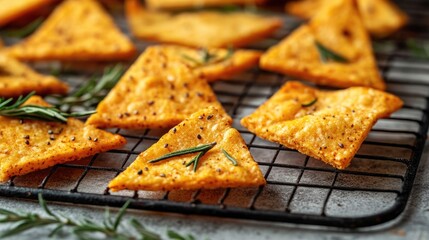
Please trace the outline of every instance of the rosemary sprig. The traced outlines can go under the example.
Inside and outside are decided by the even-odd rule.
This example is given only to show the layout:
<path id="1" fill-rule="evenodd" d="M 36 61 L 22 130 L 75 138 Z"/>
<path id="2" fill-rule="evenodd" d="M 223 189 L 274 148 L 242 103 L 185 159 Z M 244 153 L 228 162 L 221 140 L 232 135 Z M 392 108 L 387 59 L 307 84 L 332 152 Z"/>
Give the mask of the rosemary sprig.
<path id="1" fill-rule="evenodd" d="M 302 103 L 301 106 L 304 107 L 309 107 L 315 104 L 318 100 L 318 98 L 316 98 L 311 101 L 307 103 Z"/>
<path id="2" fill-rule="evenodd" d="M 190 162 L 186 163 L 186 167 L 187 167 L 193 164 L 193 171 L 196 172 L 197 168 L 200 158 L 217 144 L 215 141 L 214 143 L 206 144 L 190 148 L 177 151 L 166 154 L 158 158 L 149 161 L 149 163 L 156 163 L 163 160 L 178 156 L 180 156 L 193 153 L 198 153 Z"/>
<path id="3" fill-rule="evenodd" d="M 122 232 L 121 228 L 124 216 L 131 201 L 126 202 L 114 218 L 110 217 L 110 210 L 106 208 L 104 220 L 102 224 L 98 223 L 86 218 L 79 221 L 54 213 L 47 205 L 40 192 L 38 196 L 40 207 L 44 210 L 45 216 L 34 213 L 17 213 L 4 209 L 0 209 L 0 224 L 13 224 L 10 228 L 0 233 L 0 238 L 15 236 L 30 230 L 47 226 L 54 226 L 53 230 L 49 233 L 49 237 L 53 237 L 67 229 L 69 234 L 73 234 L 80 239 L 121 239 L 125 240 L 129 239 L 158 240 L 162 239 L 160 235 L 144 228 L 142 224 L 135 219 L 131 219 L 128 223 L 133 227 L 136 234 L 133 234 L 128 227 L 126 232 Z M 172 230 L 168 230 L 167 234 L 170 239 L 179 239 L 192 240 L 195 238 L 191 235 L 183 236 Z"/>
<path id="4" fill-rule="evenodd" d="M 199 56 L 197 59 L 188 55 L 182 53 L 182 57 L 187 60 L 192 62 L 198 66 L 202 66 L 210 64 L 214 64 L 217 63 L 222 62 L 232 57 L 234 53 L 234 49 L 231 47 L 229 47 L 227 53 L 223 57 L 216 54 L 210 53 L 208 49 L 204 48 L 200 49 L 199 52 Z"/>
<path id="5" fill-rule="evenodd" d="M 27 36 L 34 32 L 43 22 L 43 18 L 37 18 L 37 19 L 33 21 L 25 26 L 19 29 L 7 30 L 3 31 L 3 33 L 5 36 L 12 37 L 22 38 Z"/>
<path id="6" fill-rule="evenodd" d="M 54 95 L 47 98 L 48 101 L 58 108 L 64 111 L 70 111 L 71 108 L 77 106 L 82 106 L 87 109 L 96 106 L 108 93 L 117 83 L 124 72 L 126 70 L 122 65 L 118 64 L 116 65 L 105 69 L 103 74 L 99 81 L 94 78 L 90 79 L 88 82 L 72 93 L 68 96 L 56 96 Z"/>
<path id="7" fill-rule="evenodd" d="M 316 41 L 315 43 L 318 51 L 320 55 L 321 61 L 324 63 L 333 62 L 346 63 L 350 62 L 346 58 L 342 56 L 327 48 L 320 43 Z"/>
<path id="8" fill-rule="evenodd" d="M 13 98 L 7 99 L 0 98 L 0 116 L 10 117 L 24 119 L 41 120 L 48 121 L 61 122 L 66 123 L 68 117 L 84 117 L 95 113 L 95 111 L 87 111 L 71 113 L 65 113 L 54 107 L 49 107 L 33 105 L 26 105 L 22 106 L 27 100 L 35 94 L 35 92 L 32 92 L 25 97 L 21 96 L 13 103 Z"/>
<path id="9" fill-rule="evenodd" d="M 230 160 L 234 166 L 237 166 L 237 160 L 229 154 L 226 150 L 222 149 L 222 151 L 228 160 Z"/>
<path id="10" fill-rule="evenodd" d="M 410 39 L 406 41 L 407 48 L 411 51 L 414 56 L 424 58 L 429 58 L 429 42 L 418 41 L 414 39 Z"/>

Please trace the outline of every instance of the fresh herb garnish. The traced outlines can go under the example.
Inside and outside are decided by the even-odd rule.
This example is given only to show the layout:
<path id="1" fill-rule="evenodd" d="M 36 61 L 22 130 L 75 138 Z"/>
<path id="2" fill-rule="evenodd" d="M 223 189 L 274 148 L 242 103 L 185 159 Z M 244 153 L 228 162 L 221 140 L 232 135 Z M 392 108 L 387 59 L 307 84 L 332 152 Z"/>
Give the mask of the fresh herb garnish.
<path id="1" fill-rule="evenodd" d="M 324 63 L 335 62 L 344 63 L 348 63 L 349 61 L 344 57 L 327 48 L 320 43 L 316 41 L 315 43 L 320 56 L 321 61 Z"/>
<path id="2" fill-rule="evenodd" d="M 27 36 L 34 32 L 42 23 L 43 22 L 43 18 L 37 18 L 37 19 L 33 21 L 25 26 L 19 29 L 7 30 L 3 31 L 2 34 L 9 37 L 13 37 L 22 38 Z"/>
<path id="3" fill-rule="evenodd" d="M 429 42 L 418 41 L 414 39 L 410 39 L 406 41 L 406 44 L 409 50 L 411 50 L 412 54 L 415 56 L 423 58 L 429 58 Z"/>
<path id="4" fill-rule="evenodd" d="M 222 151 L 226 157 L 226 158 L 230 160 L 234 166 L 237 166 L 237 162 L 235 158 L 233 157 L 227 152 L 223 149 L 222 150 Z"/>
<path id="5" fill-rule="evenodd" d="M 71 108 L 77 106 L 83 107 L 87 109 L 96 106 L 108 93 L 116 84 L 119 80 L 125 70 L 122 65 L 119 64 L 112 67 L 106 68 L 100 80 L 98 81 L 94 78 L 90 79 L 88 82 L 72 93 L 68 96 L 57 96 L 53 95 L 47 98 L 48 101 L 58 108 L 64 111 L 70 111 Z"/>
<path id="6" fill-rule="evenodd" d="M 315 104 L 318 100 L 318 98 L 316 98 L 311 101 L 310 102 L 301 104 L 302 107 L 309 107 Z"/>
<path id="7" fill-rule="evenodd" d="M 202 156 L 211 149 L 217 144 L 215 141 L 214 143 L 206 144 L 195 147 L 190 148 L 177 151 L 166 154 L 158 158 L 149 161 L 149 163 L 156 163 L 163 160 L 178 156 L 180 156 L 193 153 L 199 153 L 198 155 L 194 157 L 191 161 L 186 164 L 186 168 L 187 167 L 193 164 L 193 171 L 195 172 L 197 168 L 198 164 L 199 161 Z"/>
<path id="8" fill-rule="evenodd" d="M 200 49 L 199 52 L 199 57 L 195 58 L 185 54 L 181 54 L 183 58 L 194 63 L 198 66 L 201 66 L 209 64 L 213 64 L 221 62 L 226 60 L 232 57 L 234 53 L 234 50 L 231 46 L 223 57 L 217 54 L 210 53 L 208 49 L 204 48 Z"/>
<path id="9" fill-rule="evenodd" d="M 34 105 L 26 105 L 22 106 L 27 100 L 35 94 L 35 92 L 32 92 L 25 97 L 21 96 L 13 103 L 13 98 L 7 99 L 0 98 L 0 116 L 12 117 L 14 118 L 27 119 L 48 121 L 61 122 L 66 123 L 68 117 L 84 117 L 95 113 L 95 111 L 87 111 L 71 113 L 65 113 L 54 107 L 49 107 Z"/>
<path id="10" fill-rule="evenodd" d="M 120 239 L 129 240 L 133 239 L 156 240 L 161 240 L 161 235 L 146 229 L 140 222 L 133 218 L 128 222 L 134 229 L 137 234 L 132 234 L 128 227 L 126 232 L 122 231 L 123 227 L 123 219 L 130 202 L 129 200 L 125 203 L 114 218 L 110 217 L 110 212 L 107 207 L 102 225 L 92 220 L 85 218 L 81 220 L 76 220 L 54 213 L 47 205 L 40 192 L 38 196 L 40 206 L 44 211 L 47 216 L 43 216 L 36 213 L 17 213 L 4 209 L 0 209 L 0 224 L 13 224 L 11 227 L 1 232 L 0 237 L 3 238 L 18 235 L 30 230 L 46 226 L 55 226 L 48 236 L 53 237 L 60 233 L 64 234 L 67 229 L 69 234 L 73 234 L 80 239 Z M 192 235 L 183 236 L 173 230 L 167 230 L 168 239 L 195 239 Z"/>

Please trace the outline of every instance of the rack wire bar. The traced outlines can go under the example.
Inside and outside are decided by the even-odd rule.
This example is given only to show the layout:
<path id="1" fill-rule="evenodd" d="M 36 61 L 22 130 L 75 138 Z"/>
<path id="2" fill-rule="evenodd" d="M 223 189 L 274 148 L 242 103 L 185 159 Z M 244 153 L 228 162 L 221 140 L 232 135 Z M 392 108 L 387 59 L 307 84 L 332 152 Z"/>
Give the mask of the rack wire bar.
<path id="1" fill-rule="evenodd" d="M 58 165 L 49 169 L 14 178 L 5 184 L 0 184 L 0 196 L 35 199 L 40 192 L 47 200 L 80 204 L 121 206 L 128 200 L 132 200 L 130 208 L 155 211 L 270 221 L 352 228 L 371 226 L 386 222 L 399 216 L 405 209 L 424 148 L 429 124 L 429 60 L 415 56 L 406 43 L 411 38 L 421 41 L 429 41 L 429 26 L 418 18 L 429 19 L 429 5 L 421 0 L 398 2 L 410 15 L 410 25 L 389 39 L 375 41 L 375 52 L 381 72 L 388 85 L 388 90 L 402 98 L 405 103 L 404 107 L 387 119 L 381 119 L 373 128 L 349 167 L 345 170 L 337 170 L 319 161 L 277 144 L 262 140 L 238 124 L 239 120 L 253 111 L 276 92 L 290 78 L 256 68 L 226 80 L 213 83 L 212 87 L 223 105 L 234 120 L 234 125 L 240 132 L 267 180 L 267 186 L 255 188 L 158 192 L 134 191 L 109 192 L 107 183 L 126 168 L 143 151 L 158 140 L 166 130 L 131 131 L 120 129 L 109 130 L 125 136 L 128 142 L 126 146 L 82 160 Z M 277 42 L 303 22 L 283 14 L 286 24 L 274 38 Z M 75 73 L 63 73 L 59 76 L 75 87 L 85 83 L 87 75 Z M 256 49 L 267 49 L 272 43 L 263 42 L 250 46 Z M 149 43 L 135 40 L 142 51 Z M 121 28 L 127 32 L 123 19 L 117 19 Z"/>

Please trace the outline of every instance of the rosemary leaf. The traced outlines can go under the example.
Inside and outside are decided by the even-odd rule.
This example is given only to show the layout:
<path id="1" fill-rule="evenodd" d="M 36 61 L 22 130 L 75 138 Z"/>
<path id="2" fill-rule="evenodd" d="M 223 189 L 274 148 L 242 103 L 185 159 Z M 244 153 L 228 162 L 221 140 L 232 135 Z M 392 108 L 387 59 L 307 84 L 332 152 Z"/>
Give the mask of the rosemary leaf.
<path id="1" fill-rule="evenodd" d="M 176 232 L 171 230 L 168 230 L 167 233 L 168 237 L 173 240 L 195 240 L 195 239 L 192 235 L 184 236 L 183 236 Z"/>
<path id="2" fill-rule="evenodd" d="M 145 229 L 142 224 L 135 219 L 130 219 L 129 224 L 141 235 L 139 236 L 132 235 L 129 231 L 125 232 L 121 232 L 119 227 L 123 221 L 126 210 L 129 205 L 130 201 L 126 202 L 120 210 L 115 218 L 114 223 L 110 217 L 110 213 L 106 213 L 105 216 L 104 223 L 110 223 L 109 226 L 97 223 L 89 219 L 84 219 L 79 221 L 75 221 L 67 217 L 61 216 L 51 211 L 40 193 L 38 194 L 39 204 L 47 215 L 46 217 L 43 217 L 38 214 L 31 213 L 25 214 L 17 213 L 4 209 L 0 209 L 0 215 L 3 217 L 0 221 L 3 224 L 14 224 L 10 228 L 0 233 L 0 237 L 8 237 L 22 234 L 33 229 L 39 229 L 50 224 L 56 227 L 49 233 L 49 237 L 53 237 L 58 234 L 61 230 L 70 230 L 66 233 L 71 233 L 80 239 L 132 239 L 155 240 L 160 240 L 161 238 L 158 234 Z M 194 240 L 193 236 L 190 235 L 183 237 L 173 231 L 168 231 L 169 239 L 177 239 Z"/>
<path id="3" fill-rule="evenodd" d="M 188 164 L 187 162 L 186 167 L 191 166 L 189 165 L 193 164 L 193 171 L 196 172 L 198 164 L 200 159 L 208 150 L 206 150 L 201 152 L 196 156 L 195 156 L 193 160 L 191 160 Z"/>
<path id="4" fill-rule="evenodd" d="M 108 93 L 116 84 L 119 81 L 125 70 L 125 68 L 120 64 L 105 69 L 103 75 L 98 82 L 94 77 L 85 84 L 75 91 L 68 96 L 65 97 L 63 96 L 52 95 L 47 98 L 48 101 L 56 107 L 62 110 L 67 112 L 74 107 L 78 106 L 82 106 L 86 108 L 92 108 L 96 106 Z"/>
<path id="5" fill-rule="evenodd" d="M 113 230 L 115 230 L 116 231 L 123 217 L 126 212 L 127 209 L 131 202 L 131 200 L 128 200 L 121 208 L 116 217 L 115 221 L 113 225 Z"/>
<path id="6" fill-rule="evenodd" d="M 154 163 L 167 159 L 174 157 L 188 154 L 193 153 L 202 152 L 207 150 L 207 151 L 214 147 L 217 143 L 215 141 L 214 143 L 201 145 L 199 146 L 181 150 L 169 153 L 164 155 L 160 157 L 149 161 L 149 163 Z"/>
<path id="7" fill-rule="evenodd" d="M 6 100 L 4 99 L 0 99 L 0 116 L 12 117 L 14 118 L 27 119 L 48 121 L 61 122 L 66 123 L 68 117 L 84 117 L 95 113 L 95 111 L 87 111 L 71 113 L 65 113 L 54 107 L 48 107 L 33 105 L 26 105 L 22 106 L 29 98 L 35 94 L 35 92 L 32 92 L 25 97 L 20 96 L 13 104 L 9 105 L 13 100 L 12 98 Z"/>
<path id="8" fill-rule="evenodd" d="M 315 104 L 318 100 L 318 98 L 316 98 L 311 101 L 310 102 L 301 104 L 302 107 L 309 107 Z"/>
<path id="9" fill-rule="evenodd" d="M 161 238 L 159 235 L 149 231 L 144 228 L 142 224 L 135 219 L 131 219 L 130 223 L 136 230 L 141 236 L 142 239 L 145 240 L 161 240 Z"/>
<path id="10" fill-rule="evenodd" d="M 415 39 L 410 39 L 406 41 L 407 48 L 409 49 L 414 56 L 422 58 L 425 58 L 429 59 L 429 42 L 418 41 Z"/>
<path id="11" fill-rule="evenodd" d="M 321 61 L 324 63 L 335 62 L 344 63 L 348 63 L 349 61 L 344 57 L 327 48 L 320 43 L 316 41 L 315 43 L 318 51 L 320 55 Z"/>
<path id="12" fill-rule="evenodd" d="M 33 21 L 25 26 L 19 29 L 8 30 L 4 31 L 4 35 L 9 37 L 13 37 L 22 38 L 27 36 L 34 32 L 43 22 L 43 18 L 37 18 L 37 19 Z"/>
<path id="13" fill-rule="evenodd" d="M 222 151 L 226 157 L 226 158 L 230 160 L 234 166 L 237 166 L 237 160 L 233 157 L 227 152 L 223 149 L 222 150 Z"/>

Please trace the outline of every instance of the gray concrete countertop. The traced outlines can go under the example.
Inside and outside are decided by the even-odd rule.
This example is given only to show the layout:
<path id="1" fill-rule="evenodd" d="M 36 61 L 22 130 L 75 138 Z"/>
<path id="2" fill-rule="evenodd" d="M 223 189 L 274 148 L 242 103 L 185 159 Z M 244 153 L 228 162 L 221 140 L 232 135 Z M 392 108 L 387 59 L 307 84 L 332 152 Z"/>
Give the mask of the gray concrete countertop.
<path id="1" fill-rule="evenodd" d="M 429 239 L 429 144 L 426 144 L 425 149 L 407 208 L 401 216 L 393 221 L 376 227 L 354 230 L 347 230 L 321 227 L 254 221 L 245 221 L 212 217 L 192 216 L 130 210 L 126 214 L 125 219 L 137 218 L 146 228 L 162 234 L 165 238 L 165 233 L 169 229 L 185 234 L 192 234 L 198 239 L 279 239 L 411 239 L 420 240 Z M 101 222 L 104 212 L 104 208 L 89 206 L 66 204 L 51 203 L 48 205 L 56 212 L 77 220 L 84 217 Z M 38 206 L 37 202 L 11 198 L 0 197 L 0 207 L 6 209 L 25 212 L 42 212 Z M 50 228 L 29 231 L 12 239 L 46 239 Z M 70 235 L 64 235 L 60 239 L 75 239 Z M 0 230 L 5 229 L 7 225 L 1 225 Z"/>

